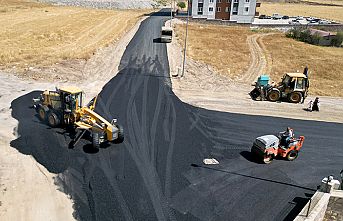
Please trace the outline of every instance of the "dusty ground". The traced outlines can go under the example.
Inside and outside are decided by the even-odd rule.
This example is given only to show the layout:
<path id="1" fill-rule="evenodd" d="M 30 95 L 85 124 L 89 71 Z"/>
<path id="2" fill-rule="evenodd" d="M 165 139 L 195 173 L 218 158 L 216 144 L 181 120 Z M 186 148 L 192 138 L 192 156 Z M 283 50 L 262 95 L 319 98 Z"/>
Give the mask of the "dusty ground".
<path id="1" fill-rule="evenodd" d="M 341 80 L 343 76 L 343 48 L 331 47 L 324 47 L 312 45 L 285 37 L 284 33 L 277 33 L 274 35 L 266 36 L 262 42 L 266 52 L 272 59 L 268 64 L 270 71 L 268 73 L 274 81 L 278 81 L 284 72 L 290 72 L 291 67 L 297 68 L 296 70 L 302 71 L 306 64 L 309 66 L 310 75 L 309 76 L 311 81 L 310 94 L 317 95 L 328 96 L 343 97 L 343 81 Z"/>
<path id="2" fill-rule="evenodd" d="M 262 6 L 256 9 L 260 14 L 271 15 L 274 13 L 279 13 L 283 15 L 294 16 L 311 16 L 326 19 L 332 20 L 340 22 L 343 22 L 343 7 L 341 6 L 331 6 L 315 5 L 287 3 L 270 3 L 264 2 L 260 5 Z"/>
<path id="3" fill-rule="evenodd" d="M 317 4 L 328 5 L 343 6 L 343 0 L 301 0 L 300 2 L 306 3 L 309 4 Z"/>
<path id="4" fill-rule="evenodd" d="M 0 160 L 1 164 L 0 169 L 0 214 L 1 220 L 33 220 L 37 221 L 44 220 L 74 220 L 73 215 L 72 202 L 63 192 L 56 191 L 58 187 L 54 185 L 54 178 L 55 174 L 50 173 L 30 156 L 21 155 L 16 149 L 10 147 L 10 141 L 16 138 L 15 128 L 18 122 L 12 118 L 10 106 L 11 101 L 18 97 L 34 90 L 54 89 L 55 86 L 72 85 L 76 83 L 63 80 L 47 83 L 31 79 L 24 79 L 5 73 L 0 73 L 0 80 L 3 84 L 0 88 L 0 102 L 1 106 L 0 113 L 1 124 L 0 127 L 0 147 L 1 151 Z M 77 86 L 86 90 L 86 99 L 90 99 L 100 91 L 103 85 L 117 73 L 119 63 L 127 45 L 137 30 L 140 23 L 137 23 L 120 41 L 100 50 L 85 63 L 83 71 Z"/>
<path id="5" fill-rule="evenodd" d="M 230 27 L 201 24 L 192 24 L 189 26 L 188 45 L 188 52 L 189 56 L 197 60 L 199 60 L 205 63 L 211 63 L 216 70 L 220 73 L 232 77 L 236 77 L 248 69 L 251 56 L 246 40 L 247 36 L 255 34 L 250 29 L 242 27 Z M 176 26 L 176 38 L 181 42 L 183 42 L 185 33 L 185 25 L 180 24 Z"/>
<path id="6" fill-rule="evenodd" d="M 285 33 L 276 30 L 256 29 L 217 26 L 213 25 L 205 25 L 191 24 L 189 27 L 189 34 L 187 52 L 192 59 L 211 65 L 215 71 L 233 80 L 253 83 L 260 74 L 268 74 L 274 82 L 278 82 L 285 72 L 302 72 L 306 64 L 309 68 L 311 84 L 309 92 L 312 95 L 343 97 L 343 81 L 337 81 L 343 77 L 343 49 L 334 47 L 325 47 L 312 45 L 298 41 L 285 37 Z M 185 26 L 181 25 L 176 25 L 176 36 L 180 44 L 183 44 Z"/>
<path id="7" fill-rule="evenodd" d="M 243 76 L 242 80 L 238 81 L 234 79 L 231 79 L 224 75 L 217 73 L 213 67 L 200 61 L 196 61 L 188 57 L 186 65 L 186 71 L 183 78 L 172 78 L 173 92 L 182 100 L 187 103 L 209 109 L 237 113 L 257 115 L 275 116 L 279 117 L 300 119 L 307 120 L 313 120 L 343 123 L 343 99 L 335 97 L 320 97 L 322 107 L 320 112 L 308 112 L 302 109 L 307 108 L 307 102 L 315 97 L 312 96 L 308 97 L 304 104 L 292 104 L 284 102 L 280 103 L 253 101 L 248 94 L 253 88 L 250 84 L 252 79 L 256 78 L 263 70 L 271 67 L 265 66 L 268 56 L 261 56 L 263 49 L 257 44 L 249 44 L 251 51 L 256 51 L 250 55 L 254 57 L 248 68 L 249 69 L 254 69 L 258 68 L 260 70 L 249 76 L 247 71 Z M 181 67 L 181 60 L 182 56 L 181 47 L 177 40 L 168 45 L 168 55 L 172 75 L 178 73 L 178 67 Z M 249 37 L 248 42 L 257 37 L 253 37 Z M 265 33 L 261 33 L 260 36 L 267 37 Z"/>
<path id="8" fill-rule="evenodd" d="M 149 10 L 100 10 L 88 9 L 77 7 L 59 7 L 22 0 L 10 0 L 6 1 L 0 1 L 0 41 L 0 68 L 10 72 L 37 79 L 49 76 L 49 79 L 54 80 L 65 79 L 74 80 L 84 73 L 80 72 L 70 75 L 70 71 L 75 72 L 83 68 L 87 61 L 98 49 L 106 46 L 113 42 L 118 41 L 126 31 L 130 30 L 136 23 Z M 74 79 L 70 78 L 74 75 Z"/>

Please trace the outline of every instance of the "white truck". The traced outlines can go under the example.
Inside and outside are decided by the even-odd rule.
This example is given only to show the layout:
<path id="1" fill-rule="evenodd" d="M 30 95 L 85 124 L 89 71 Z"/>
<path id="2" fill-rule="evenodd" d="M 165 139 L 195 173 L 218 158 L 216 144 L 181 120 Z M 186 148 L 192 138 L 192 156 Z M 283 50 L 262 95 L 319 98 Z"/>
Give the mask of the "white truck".
<path id="1" fill-rule="evenodd" d="M 172 42 L 172 39 L 173 31 L 171 27 L 167 27 L 163 26 L 161 31 L 161 35 L 160 39 L 161 43 L 168 43 Z"/>

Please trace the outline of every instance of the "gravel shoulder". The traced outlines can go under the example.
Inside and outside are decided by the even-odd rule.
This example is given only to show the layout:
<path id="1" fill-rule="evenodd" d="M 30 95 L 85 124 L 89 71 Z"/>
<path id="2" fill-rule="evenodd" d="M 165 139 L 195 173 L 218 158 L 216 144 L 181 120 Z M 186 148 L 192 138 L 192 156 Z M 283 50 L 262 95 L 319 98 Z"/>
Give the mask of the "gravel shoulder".
<path id="1" fill-rule="evenodd" d="M 110 79 L 116 75 L 121 58 L 128 44 L 138 29 L 143 19 L 134 26 L 122 39 L 106 48 L 101 49 L 90 59 L 84 64 L 82 70 L 65 66 L 70 76 L 69 81 L 61 79 L 59 82 L 51 82 L 34 80 L 29 78 L 18 78 L 12 74 L 0 73 L 0 80 L 3 84 L 0 88 L 0 117 L 1 121 L 0 130 L 0 148 L 1 152 L 0 159 L 1 164 L 0 169 L 0 214 L 1 220 L 25 220 L 46 221 L 48 216 L 50 220 L 74 220 L 73 213 L 73 203 L 68 196 L 58 190 L 55 181 L 56 174 L 51 173 L 36 161 L 32 156 L 20 154 L 18 151 L 10 146 L 10 142 L 17 137 L 16 130 L 18 122 L 12 118 L 10 103 L 16 98 L 35 90 L 53 89 L 57 86 L 76 85 L 86 91 L 86 99 L 89 100 L 100 92 L 102 88 Z"/>
<path id="2" fill-rule="evenodd" d="M 315 98 L 311 95 L 306 99 L 304 104 L 276 103 L 265 101 L 264 102 L 252 100 L 248 94 L 253 88 L 251 84 L 252 79 L 257 76 L 268 67 L 265 61 L 269 55 L 263 53 L 263 48 L 254 42 L 258 41 L 257 36 L 253 36 L 248 40 L 253 55 L 258 56 L 262 55 L 263 59 L 257 61 L 253 59 L 250 67 L 259 71 L 251 75 L 248 73 L 243 74 L 244 78 L 240 81 L 234 80 L 216 73 L 211 66 L 187 57 L 185 75 L 181 78 L 172 78 L 173 91 L 181 100 L 192 105 L 212 110 L 253 115 L 272 116 L 285 118 L 289 118 L 305 120 L 311 120 L 343 123 L 343 98 L 320 96 L 321 106 L 321 112 L 310 112 L 303 110 L 308 107 L 307 103 Z M 181 64 L 182 60 L 182 48 L 177 41 L 168 44 L 168 53 L 171 75 L 176 75 Z M 175 20 L 174 24 L 181 21 Z"/>

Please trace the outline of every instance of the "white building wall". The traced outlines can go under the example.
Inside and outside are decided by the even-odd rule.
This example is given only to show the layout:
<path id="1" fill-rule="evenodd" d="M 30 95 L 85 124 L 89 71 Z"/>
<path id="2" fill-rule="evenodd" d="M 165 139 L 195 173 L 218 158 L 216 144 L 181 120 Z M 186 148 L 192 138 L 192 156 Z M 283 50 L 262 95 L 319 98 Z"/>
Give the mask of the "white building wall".
<path id="1" fill-rule="evenodd" d="M 192 17 L 195 18 L 200 18 L 215 19 L 216 4 L 216 0 L 213 0 L 213 3 L 210 3 L 210 0 L 193 0 L 192 3 Z M 203 13 L 202 15 L 198 15 L 198 4 L 199 2 L 203 2 Z M 211 11 L 210 13 L 209 9 L 211 6 L 213 9 L 212 13 Z"/>
<path id="2" fill-rule="evenodd" d="M 231 0 L 230 22 L 231 21 L 235 21 L 238 23 L 252 23 L 254 19 L 256 8 L 256 0 L 249 0 L 249 2 L 246 2 L 247 0 Z M 192 3 L 192 17 L 194 18 L 215 19 L 216 7 L 216 1 L 218 0 L 214 0 L 210 4 L 210 0 L 193 0 Z M 203 2 L 203 13 L 202 15 L 198 15 L 198 4 L 199 2 Z M 237 15 L 232 14 L 234 13 L 233 9 L 234 3 L 238 1 L 238 8 Z M 209 10 L 210 6 L 211 8 L 212 6 L 213 10 L 211 13 Z M 248 8 L 248 12 L 245 11 L 245 8 Z M 221 1 L 225 1 L 227 0 L 223 0 Z"/>
<path id="3" fill-rule="evenodd" d="M 246 0 L 238 0 L 239 4 L 238 5 L 238 11 L 237 15 L 234 15 L 233 12 L 234 12 L 233 9 L 235 0 L 233 0 L 231 6 L 231 12 L 230 19 L 231 21 L 235 21 L 238 23 L 252 23 L 254 19 L 256 8 L 256 0 L 249 0 L 249 2 L 246 2 Z M 248 8 L 248 12 L 245 11 L 245 8 Z"/>

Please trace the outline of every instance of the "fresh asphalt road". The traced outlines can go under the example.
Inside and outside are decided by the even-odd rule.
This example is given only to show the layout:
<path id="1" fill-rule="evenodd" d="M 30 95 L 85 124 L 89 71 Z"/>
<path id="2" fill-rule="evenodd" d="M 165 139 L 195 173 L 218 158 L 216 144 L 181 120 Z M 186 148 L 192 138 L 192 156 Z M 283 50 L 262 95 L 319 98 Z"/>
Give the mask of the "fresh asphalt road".
<path id="1" fill-rule="evenodd" d="M 343 125 L 339 124 L 268 117 L 243 115 L 206 110 L 189 105 L 179 100 L 171 90 L 166 45 L 157 42 L 162 24 L 168 18 L 167 14 L 157 13 L 144 21 L 137 33 L 127 48 L 120 65 L 120 73 L 106 84 L 101 92 L 96 110 L 108 119 L 117 118 L 119 123 L 123 125 L 125 130 L 125 139 L 124 143 L 93 150 L 87 140 L 83 140 L 73 149 L 68 149 L 70 135 L 62 129 L 52 129 L 39 121 L 33 109 L 29 108 L 32 98 L 40 95 L 38 90 L 12 101 L 12 116 L 19 121 L 18 131 L 19 137 L 10 144 L 22 153 L 31 155 L 50 171 L 57 174 L 56 183 L 61 190 L 71 195 L 74 201 L 75 217 L 81 220 L 208 220 L 292 220 L 313 193 L 323 177 L 332 174 L 337 176 L 342 167 L 343 149 Z M 292 162 L 277 160 L 268 165 L 260 164 L 254 161 L 249 152 L 252 143 L 255 137 L 266 134 L 275 134 L 288 126 L 294 127 L 296 135 L 305 135 L 305 143 L 298 159 Z M 203 166 L 202 159 L 215 157 L 221 164 L 213 166 Z"/>

